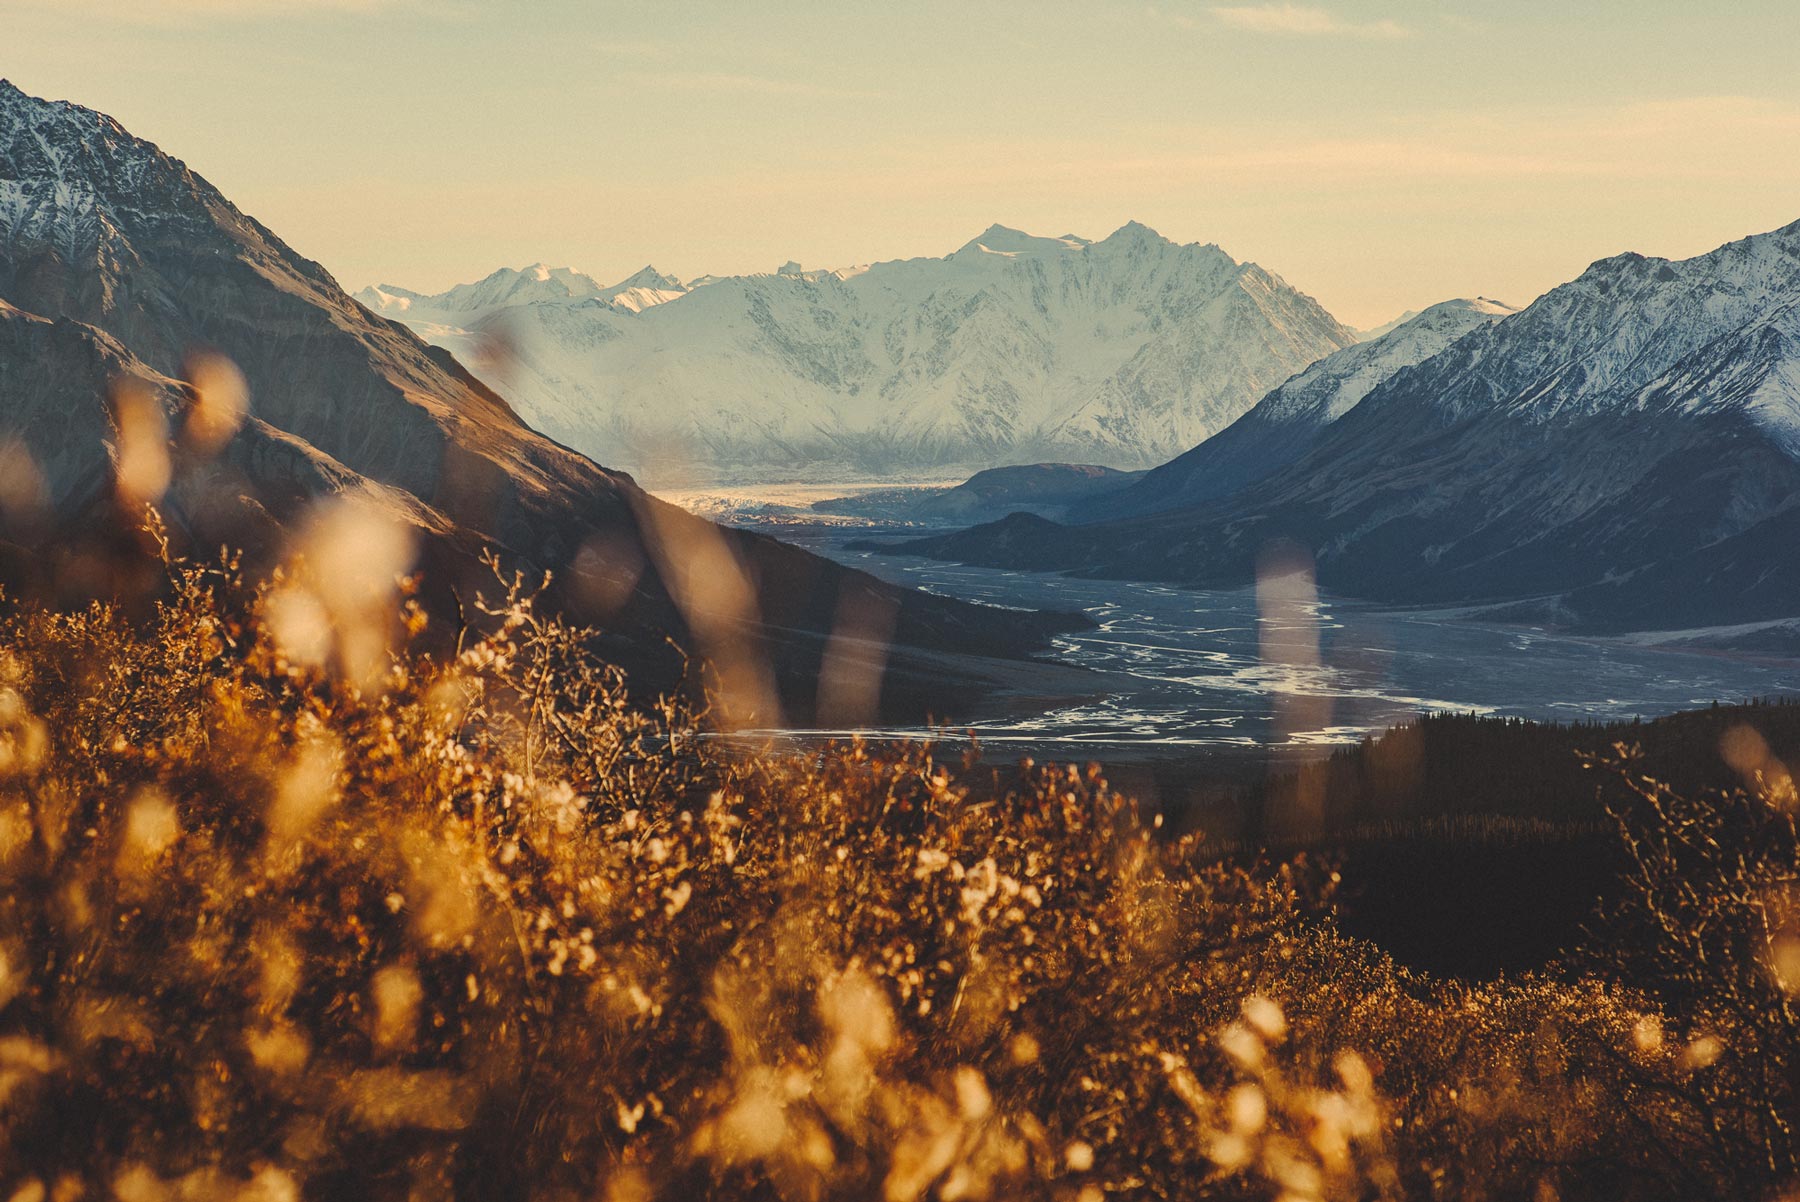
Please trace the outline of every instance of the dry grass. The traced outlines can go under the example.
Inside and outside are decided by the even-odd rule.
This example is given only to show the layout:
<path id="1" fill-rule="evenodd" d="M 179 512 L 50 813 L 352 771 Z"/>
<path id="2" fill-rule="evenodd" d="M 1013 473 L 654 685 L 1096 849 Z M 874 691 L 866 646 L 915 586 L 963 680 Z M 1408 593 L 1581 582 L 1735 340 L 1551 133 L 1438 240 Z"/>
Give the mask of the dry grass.
<path id="1" fill-rule="evenodd" d="M 457 653 L 432 657 L 408 644 L 424 619 L 407 604 L 351 607 L 368 630 L 298 622 L 321 585 L 300 571 L 258 589 L 179 563 L 153 616 L 14 609 L 0 627 L 0 1197 L 18 1199 L 881 1199 L 1761 1197 L 1793 1173 L 1785 989 L 1744 987 L 1766 964 L 1710 931 L 1750 920 L 1795 866 L 1791 829 L 1669 875 L 1650 846 L 1639 905 L 1617 919 L 1639 956 L 1599 957 L 1581 971 L 1469 987 L 1413 976 L 1319 917 L 1330 869 L 1307 860 L 1228 866 L 1197 837 L 1173 839 L 1093 772 L 1043 766 L 1002 794 L 967 787 L 922 749 L 844 745 L 814 757 L 720 754 L 679 704 L 637 704 L 580 632 L 538 612 L 515 581 Z M 1766 864 L 1751 892 L 1680 893 L 1714 862 Z M 1679 990 L 1649 971 L 1667 914 L 1681 916 Z"/>

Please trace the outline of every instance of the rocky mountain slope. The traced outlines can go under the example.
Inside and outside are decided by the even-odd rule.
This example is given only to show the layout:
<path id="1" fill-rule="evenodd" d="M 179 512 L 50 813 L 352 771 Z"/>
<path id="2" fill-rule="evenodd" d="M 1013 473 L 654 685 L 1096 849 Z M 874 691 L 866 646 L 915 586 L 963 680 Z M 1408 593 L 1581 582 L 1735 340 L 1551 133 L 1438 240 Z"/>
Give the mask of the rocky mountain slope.
<path id="1" fill-rule="evenodd" d="M 1299 458 L 1328 428 L 1395 373 L 1435 355 L 1472 330 L 1516 310 L 1486 298 L 1443 301 L 1367 340 L 1329 355 L 1276 388 L 1229 427 L 1149 473 L 1134 486 L 1072 508 L 1073 520 L 1089 521 L 1154 513 L 1231 494 Z"/>
<path id="2" fill-rule="evenodd" d="M 1408 602 L 1520 602 L 1506 612 L 1615 628 L 1699 626 L 1787 617 L 1800 609 L 1800 343 L 1800 223 L 1681 262 L 1627 255 L 1601 261 L 1519 313 L 1481 325 L 1433 356 L 1386 379 L 1289 465 L 1228 495 L 1160 514 L 1072 528 L 1023 517 L 920 545 L 922 552 L 987 562 L 1211 584 L 1243 583 L 1272 544 L 1297 543 L 1314 553 L 1321 583 L 1347 593 Z"/>
<path id="3" fill-rule="evenodd" d="M 1160 463 L 1229 424 L 1271 387 L 1356 338 L 1316 303 L 1255 263 L 1239 263 L 1216 246 L 1178 245 L 1133 222 L 1102 240 L 1037 237 L 996 225 L 951 254 L 826 272 L 789 264 L 774 274 L 710 279 L 685 288 L 663 276 L 562 295 L 541 288 L 513 291 L 512 272 L 428 298 L 387 286 L 358 294 L 364 303 L 466 357 L 477 374 L 516 402 L 532 425 L 579 450 L 658 479 L 676 475 L 745 481 L 810 474 L 887 474 L 1067 460 L 1134 470 Z M 635 288 L 651 301 L 627 312 Z"/>
<path id="4" fill-rule="evenodd" d="M 222 532 L 272 550 L 318 498 L 355 494 L 413 532 L 421 561 L 445 590 L 466 580 L 478 553 L 490 549 L 518 568 L 556 572 L 559 603 L 605 626 L 620 659 L 641 668 L 643 687 L 669 687 L 681 665 L 668 640 L 708 657 L 727 642 L 769 686 L 739 720 L 761 724 L 813 709 L 821 667 L 846 614 L 878 615 L 860 623 L 871 661 L 888 634 L 930 662 L 893 654 L 884 703 L 943 713 L 920 683 L 976 670 L 943 662 L 945 653 L 1022 654 L 1067 620 L 1001 613 L 895 588 L 768 539 L 718 528 L 650 498 L 633 482 L 539 435 L 446 352 L 352 301 L 320 266 L 298 255 L 184 165 L 91 109 L 34 99 L 0 80 L 0 437 L 14 481 L 29 472 L 53 511 L 27 522 L 0 504 L 1 536 L 37 541 L 39 568 L 54 576 L 77 523 L 102 501 L 130 448 L 118 392 L 123 383 L 180 431 L 205 395 L 191 384 L 195 351 L 225 357 L 242 371 L 249 417 L 202 457 L 179 439 L 170 445 L 166 500 L 177 525 L 202 550 Z M 549 273 L 500 285 L 587 291 L 580 278 Z"/>

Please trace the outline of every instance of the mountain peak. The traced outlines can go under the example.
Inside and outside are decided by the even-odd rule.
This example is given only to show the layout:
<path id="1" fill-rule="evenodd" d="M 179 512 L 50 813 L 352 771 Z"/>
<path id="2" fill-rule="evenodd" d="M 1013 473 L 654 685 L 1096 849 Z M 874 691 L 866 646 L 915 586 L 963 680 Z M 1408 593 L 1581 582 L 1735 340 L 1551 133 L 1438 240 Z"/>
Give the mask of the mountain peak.
<path id="1" fill-rule="evenodd" d="M 89 111 L 66 101 L 54 101 L 34 96 L 24 91 L 7 78 L 0 78 L 0 104 L 13 109 L 36 108 L 48 111 L 61 110 Z"/>
<path id="2" fill-rule="evenodd" d="M 556 267 L 540 262 L 527 267 L 521 274 L 537 282 L 559 284 L 568 288 L 572 294 L 587 295 L 600 290 L 600 285 L 592 277 L 568 267 Z"/>
<path id="3" fill-rule="evenodd" d="M 366 287 L 353 295 L 354 299 L 377 313 L 405 312 L 414 302 L 425 299 L 422 295 L 412 290 L 389 284 L 378 284 Z"/>
<path id="4" fill-rule="evenodd" d="M 1025 254 L 1052 253 L 1075 250 L 1088 245 L 1088 241 L 1071 235 L 1066 235 L 1060 238 L 1035 236 L 1014 228 L 996 223 L 956 251 L 957 255 L 992 254 L 1014 256 Z"/>
<path id="5" fill-rule="evenodd" d="M 416 300 L 429 301 L 429 307 L 453 311 L 472 312 L 511 304 L 578 300 L 603 294 L 604 289 L 591 277 L 567 267 L 553 267 L 539 261 L 519 269 L 501 267 L 475 283 L 458 285 L 435 297 L 415 296 Z"/>
<path id="6" fill-rule="evenodd" d="M 1154 229 L 1136 220 L 1129 220 L 1106 238 L 1102 243 L 1133 243 L 1142 242 L 1166 243 L 1170 242 Z"/>
<path id="7" fill-rule="evenodd" d="M 1515 307 L 1483 296 L 1454 298 L 1434 304 L 1421 311 L 1413 313 L 1410 317 L 1417 317 L 1451 313 L 1467 313 L 1485 316 L 1504 316 L 1518 311 Z M 1395 325 L 1404 324 L 1412 318 L 1404 318 Z"/>
<path id="8" fill-rule="evenodd" d="M 660 272 L 652 265 L 647 265 L 619 283 L 600 291 L 596 299 L 611 308 L 622 312 L 637 313 L 681 296 L 690 291 L 690 286 L 677 279 Z"/>
<path id="9" fill-rule="evenodd" d="M 1403 326 L 1410 326 L 1419 318 L 1427 318 L 1427 323 L 1442 320 L 1459 320 L 1464 317 L 1508 317 L 1519 310 L 1504 301 L 1495 301 L 1490 297 L 1454 297 L 1448 301 L 1439 301 L 1420 309 L 1410 309 L 1391 320 L 1357 333 L 1357 341 L 1366 344 L 1387 336 Z"/>
<path id="10" fill-rule="evenodd" d="M 646 265 L 613 287 L 610 291 L 614 291 L 635 288 L 647 288 L 662 291 L 687 291 L 686 285 L 674 277 L 661 272 L 652 265 Z"/>
<path id="11" fill-rule="evenodd" d="M 154 145 L 133 136 L 108 115 L 66 100 L 52 100 L 31 95 L 6 79 L 0 77 L 0 111 L 5 111 L 14 123 L 23 122 L 40 129 L 52 123 L 68 126 L 73 125 L 100 132 L 109 142 L 136 147 L 139 155 L 154 155 L 165 157 Z M 91 159 L 94 148 L 84 146 L 79 148 Z M 116 153 L 117 145 L 105 149 Z"/>
<path id="12" fill-rule="evenodd" d="M 1358 331 L 1358 340 L 1366 342 L 1376 340 L 1410 322 L 1421 315 L 1421 311 L 1416 309 L 1407 309 L 1398 316 L 1376 326 Z M 1453 302 L 1441 302 L 1448 305 Z"/>
<path id="13" fill-rule="evenodd" d="M 1494 318 L 1508 316 L 1519 311 L 1514 306 L 1482 296 L 1454 298 L 1432 304 L 1421 310 L 1408 310 L 1399 316 L 1381 325 L 1358 332 L 1359 343 L 1372 343 L 1421 319 L 1423 324 L 1446 321 L 1457 322 L 1469 317 Z"/>

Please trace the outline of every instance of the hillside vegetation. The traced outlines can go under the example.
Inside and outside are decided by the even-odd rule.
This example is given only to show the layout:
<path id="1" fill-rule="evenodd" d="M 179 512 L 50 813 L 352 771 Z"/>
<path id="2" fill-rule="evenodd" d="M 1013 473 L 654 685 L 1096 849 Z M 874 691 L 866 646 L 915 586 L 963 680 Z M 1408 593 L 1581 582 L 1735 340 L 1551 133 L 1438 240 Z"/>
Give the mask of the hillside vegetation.
<path id="1" fill-rule="evenodd" d="M 1480 981 L 1407 970 L 1332 918 L 1333 864 L 1306 850 L 1280 861 L 1166 829 L 1091 769 L 1031 765 L 1015 777 L 948 768 L 925 749 L 839 745 L 811 755 L 749 751 L 708 738 L 705 714 L 633 697 L 583 633 L 535 608 L 527 582 L 500 580 L 471 628 L 425 641 L 417 606 L 347 602 L 301 563 L 252 588 L 230 570 L 173 562 L 152 593 L 62 613 L 14 605 L 0 617 L 0 1198 L 41 1199 L 645 1199 L 1584 1198 L 1770 1197 L 1796 1173 L 1793 984 L 1800 981 L 1794 782 L 1753 723 L 1720 731 L 1736 789 L 1668 788 L 1625 746 L 1595 748 L 1621 797 L 1597 815 L 1619 855 L 1620 881 L 1586 939 L 1548 967 Z M 1554 776 L 1566 737 L 1532 734 Z"/>

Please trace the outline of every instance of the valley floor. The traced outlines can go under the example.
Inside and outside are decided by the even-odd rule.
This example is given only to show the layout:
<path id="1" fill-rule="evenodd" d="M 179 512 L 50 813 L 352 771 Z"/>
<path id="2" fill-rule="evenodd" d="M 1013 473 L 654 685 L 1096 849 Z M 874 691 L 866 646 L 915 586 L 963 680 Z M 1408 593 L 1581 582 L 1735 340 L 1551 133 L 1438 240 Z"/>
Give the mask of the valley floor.
<path id="1" fill-rule="evenodd" d="M 665 496 L 728 524 L 757 528 L 897 583 L 985 604 L 1084 611 L 1098 628 L 1058 638 L 1054 659 L 1099 673 L 1092 695 L 1071 699 L 1067 677 L 1041 682 L 1045 705 L 1035 709 L 1028 671 L 1000 691 L 995 714 L 971 727 L 981 741 L 1026 754 L 1140 763 L 1205 755 L 1231 776 L 1273 750 L 1290 760 L 1352 742 L 1423 712 L 1458 712 L 1553 721 L 1610 721 L 1661 715 L 1710 704 L 1800 693 L 1800 661 L 1768 654 L 1720 653 L 1708 642 L 1718 631 L 1673 632 L 1605 638 L 1568 635 L 1542 628 L 1484 621 L 1473 611 L 1386 609 L 1350 599 L 1298 595 L 1272 604 L 1249 589 L 1219 591 L 998 570 L 884 555 L 847 544 L 886 533 L 909 535 L 917 531 L 832 512 L 830 500 L 898 487 L 884 481 L 726 486 Z M 928 734 L 921 728 L 883 732 L 903 739 Z"/>

